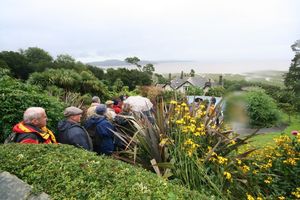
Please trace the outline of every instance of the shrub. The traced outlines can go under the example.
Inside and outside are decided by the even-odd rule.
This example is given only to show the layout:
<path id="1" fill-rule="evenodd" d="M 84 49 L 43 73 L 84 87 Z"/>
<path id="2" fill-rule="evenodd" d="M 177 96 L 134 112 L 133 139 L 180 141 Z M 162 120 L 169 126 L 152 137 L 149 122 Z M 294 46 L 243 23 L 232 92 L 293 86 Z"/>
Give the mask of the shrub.
<path id="1" fill-rule="evenodd" d="M 48 120 L 47 126 L 54 131 L 56 128 L 57 122 L 63 117 L 62 114 L 64 105 L 54 97 L 49 96 L 38 88 L 34 86 L 20 82 L 6 76 L 0 79 L 0 105 L 1 103 L 0 111 L 1 115 L 0 126 L 0 142 L 3 142 L 6 137 L 11 133 L 13 125 L 17 123 L 23 119 L 23 114 L 25 110 L 29 107 L 34 106 L 41 107 L 45 108 L 47 114 Z"/>
<path id="2" fill-rule="evenodd" d="M 262 91 L 260 90 L 254 90 L 247 93 L 246 96 L 247 110 L 249 118 L 249 122 L 252 127 L 259 127 L 257 128 L 265 127 L 269 127 L 277 123 L 279 119 L 279 111 L 277 110 L 277 106 L 275 102 L 272 98 Z"/>
<path id="3" fill-rule="evenodd" d="M 0 145 L 0 161 L 1 163 L 0 170 L 4 170 L 14 174 L 33 186 L 37 192 L 43 191 L 50 195 L 52 199 L 208 199 L 202 196 L 197 192 L 189 190 L 179 186 L 171 184 L 151 173 L 141 168 L 137 168 L 113 159 L 102 156 L 67 145 L 34 145 L 14 144 Z"/>

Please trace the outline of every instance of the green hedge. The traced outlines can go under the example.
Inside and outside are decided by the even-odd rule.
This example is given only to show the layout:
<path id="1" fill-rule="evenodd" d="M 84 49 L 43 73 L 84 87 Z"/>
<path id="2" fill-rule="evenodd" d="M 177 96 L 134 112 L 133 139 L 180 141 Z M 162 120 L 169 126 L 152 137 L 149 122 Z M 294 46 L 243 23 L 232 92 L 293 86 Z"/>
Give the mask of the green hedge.
<path id="1" fill-rule="evenodd" d="M 208 198 L 195 191 L 191 191 L 181 186 L 172 184 L 141 168 L 135 167 L 125 163 L 89 152 L 67 145 L 39 145 L 17 144 L 8 144 L 4 145 L 0 145 L 0 161 L 1 163 L 0 170 L 7 171 L 17 176 L 26 182 L 34 186 L 36 192 L 44 191 L 54 199 L 149 199 L 206 199 Z"/>
<path id="2" fill-rule="evenodd" d="M 12 132 L 12 127 L 17 123 L 23 119 L 23 114 L 26 109 L 33 106 L 37 107 L 41 107 L 45 108 L 47 115 L 48 119 L 47 126 L 55 132 L 56 127 L 59 120 L 63 118 L 64 104 L 56 98 L 48 95 L 45 91 L 40 90 L 39 88 L 32 85 L 23 83 L 9 77 L 2 77 L 0 80 L 0 115 L 1 113 L 0 122 L 0 143 L 2 143 L 7 136 Z"/>

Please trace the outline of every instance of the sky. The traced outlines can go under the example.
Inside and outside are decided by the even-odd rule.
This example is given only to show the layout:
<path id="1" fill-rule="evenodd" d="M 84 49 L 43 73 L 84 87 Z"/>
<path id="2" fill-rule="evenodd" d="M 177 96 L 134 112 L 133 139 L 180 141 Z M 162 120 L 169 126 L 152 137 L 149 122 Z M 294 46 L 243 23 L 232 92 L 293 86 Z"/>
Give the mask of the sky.
<path id="1" fill-rule="evenodd" d="M 149 1 L 143 0 L 10 0 L 1 0 L 0 13 L 0 51 L 16 51 L 30 47 L 39 47 L 49 52 L 54 58 L 60 54 L 69 54 L 77 60 L 84 62 L 101 61 L 107 59 L 118 59 L 123 60 L 127 57 L 136 56 L 143 60 L 155 61 L 160 60 L 180 60 L 193 61 L 194 65 L 180 63 L 174 67 L 160 65 L 160 71 L 180 70 L 194 68 L 198 71 L 225 72 L 237 72 L 270 69 L 279 70 L 287 70 L 294 55 L 290 47 L 295 41 L 300 39 L 300 0 L 294 0 L 153 0 Z"/>

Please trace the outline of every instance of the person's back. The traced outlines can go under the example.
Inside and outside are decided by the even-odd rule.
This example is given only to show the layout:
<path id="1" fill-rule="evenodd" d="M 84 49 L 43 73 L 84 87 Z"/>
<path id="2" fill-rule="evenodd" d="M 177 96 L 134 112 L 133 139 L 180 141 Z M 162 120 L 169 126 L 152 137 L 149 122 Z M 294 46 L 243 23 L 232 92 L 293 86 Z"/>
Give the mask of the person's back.
<path id="1" fill-rule="evenodd" d="M 99 144 L 95 144 L 94 151 L 95 151 L 100 154 L 104 154 L 108 155 L 112 154 L 112 153 L 114 149 L 114 135 L 113 130 L 115 130 L 114 126 L 107 120 L 105 116 L 104 116 L 107 110 L 105 105 L 104 104 L 100 104 L 96 109 L 96 113 L 100 116 L 93 117 L 87 120 L 85 124 L 85 128 L 88 129 L 92 127 L 93 126 L 95 126 L 95 134 L 96 134 L 100 137 Z"/>
<path id="2" fill-rule="evenodd" d="M 92 151 L 92 146 L 89 141 L 88 136 L 88 135 L 85 129 L 77 123 L 73 123 L 67 120 L 63 120 L 58 123 L 58 128 L 59 134 L 57 138 L 57 139 L 59 143 L 72 145 L 77 147 L 81 147 L 87 150 Z"/>
<path id="3" fill-rule="evenodd" d="M 79 124 L 82 112 L 82 110 L 78 108 L 74 107 L 69 107 L 65 109 L 64 114 L 67 119 L 63 120 L 58 123 L 58 128 L 59 134 L 57 138 L 59 143 L 72 145 L 77 147 L 81 147 L 87 150 L 93 151 L 92 150 L 93 148 L 91 140 L 86 130 Z"/>
<path id="4" fill-rule="evenodd" d="M 54 135 L 51 130 L 50 130 L 46 127 L 47 119 L 46 113 L 44 109 L 40 107 L 29 107 L 24 113 L 23 117 L 23 121 L 20 122 L 13 127 L 13 132 L 17 134 L 16 135 L 15 142 L 20 143 L 29 143 L 33 144 L 48 143 L 46 144 L 52 143 L 56 143 L 56 139 Z"/>

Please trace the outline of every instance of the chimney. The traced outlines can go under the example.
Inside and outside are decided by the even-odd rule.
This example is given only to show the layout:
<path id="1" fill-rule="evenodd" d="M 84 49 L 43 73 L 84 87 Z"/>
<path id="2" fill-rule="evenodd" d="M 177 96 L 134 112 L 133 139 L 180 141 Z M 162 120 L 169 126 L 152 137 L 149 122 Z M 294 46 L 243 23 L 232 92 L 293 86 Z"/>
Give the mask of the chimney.
<path id="1" fill-rule="evenodd" d="M 221 74 L 219 77 L 219 85 L 222 86 L 223 86 L 223 76 Z"/>

